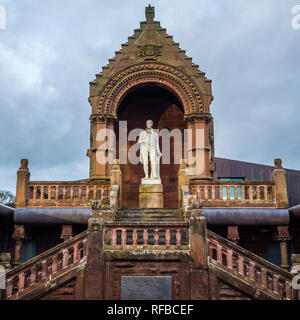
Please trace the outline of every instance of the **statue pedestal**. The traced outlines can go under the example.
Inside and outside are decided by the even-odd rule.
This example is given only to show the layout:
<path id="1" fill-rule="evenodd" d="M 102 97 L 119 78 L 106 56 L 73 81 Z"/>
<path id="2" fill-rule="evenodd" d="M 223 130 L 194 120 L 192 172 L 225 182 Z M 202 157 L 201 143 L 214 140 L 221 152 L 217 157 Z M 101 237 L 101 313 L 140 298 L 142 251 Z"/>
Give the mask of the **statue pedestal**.
<path id="1" fill-rule="evenodd" d="M 161 184 L 148 184 L 142 183 L 144 182 L 143 180 L 141 185 L 140 184 L 139 193 L 139 207 L 142 209 L 152 209 L 157 208 L 161 209 L 164 207 L 163 204 L 163 185 Z M 149 181 L 149 179 L 145 179 L 145 181 Z M 151 182 L 154 181 L 153 179 Z"/>

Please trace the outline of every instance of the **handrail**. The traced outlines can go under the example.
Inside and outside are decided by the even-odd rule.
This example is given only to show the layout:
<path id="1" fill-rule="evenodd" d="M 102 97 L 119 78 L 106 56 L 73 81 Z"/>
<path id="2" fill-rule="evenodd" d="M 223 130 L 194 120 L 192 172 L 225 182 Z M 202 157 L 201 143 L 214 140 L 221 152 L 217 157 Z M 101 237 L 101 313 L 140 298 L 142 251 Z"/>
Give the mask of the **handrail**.
<path id="1" fill-rule="evenodd" d="M 19 294 L 28 288 L 38 284 L 68 267 L 80 262 L 86 255 L 86 251 L 87 231 L 84 232 L 41 254 L 29 261 L 9 271 L 6 276 L 6 299 L 12 299 L 19 296 Z"/>
<path id="2" fill-rule="evenodd" d="M 279 299 L 296 300 L 300 299 L 300 291 L 296 292 L 291 286 L 292 285 L 293 275 L 286 271 L 258 256 L 221 237 L 211 231 L 207 231 L 208 239 L 208 245 L 209 259 L 228 272 L 240 278 L 250 284 L 260 287 L 261 290 Z"/>

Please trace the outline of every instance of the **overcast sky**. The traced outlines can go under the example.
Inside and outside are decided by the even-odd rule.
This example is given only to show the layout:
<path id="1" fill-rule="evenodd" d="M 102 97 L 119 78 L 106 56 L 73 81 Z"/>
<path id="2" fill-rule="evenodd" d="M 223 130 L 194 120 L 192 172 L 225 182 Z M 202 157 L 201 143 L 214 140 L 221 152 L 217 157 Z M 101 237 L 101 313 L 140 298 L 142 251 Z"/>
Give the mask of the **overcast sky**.
<path id="1" fill-rule="evenodd" d="M 0 0 L 0 4 L 6 7 L 6 30 L 0 30 L 0 188 L 15 192 L 16 173 L 21 158 L 28 158 L 32 180 L 74 180 L 88 177 L 89 163 L 85 152 L 89 147 L 89 124 L 90 106 L 88 102 L 89 83 L 120 47 L 144 18 L 144 8 L 150 2 L 139 0 L 112 0 L 108 1 L 90 0 Z M 150 3 L 156 7 L 156 19 L 181 46 L 212 82 L 214 98 L 211 108 L 215 121 L 216 156 L 271 165 L 275 157 L 282 157 L 284 167 L 300 170 L 300 30 L 294 30 L 291 25 L 293 5 L 300 4 L 298 0 L 213 0 L 154 0 Z"/>

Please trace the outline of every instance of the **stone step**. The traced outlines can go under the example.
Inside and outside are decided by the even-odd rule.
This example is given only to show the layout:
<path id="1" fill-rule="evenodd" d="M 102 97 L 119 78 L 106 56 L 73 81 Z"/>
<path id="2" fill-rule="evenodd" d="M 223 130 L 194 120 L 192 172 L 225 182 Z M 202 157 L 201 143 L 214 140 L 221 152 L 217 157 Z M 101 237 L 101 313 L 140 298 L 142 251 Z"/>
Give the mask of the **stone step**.
<path id="1" fill-rule="evenodd" d="M 184 219 L 183 212 L 180 210 L 175 210 L 153 209 L 133 209 L 131 210 L 124 210 L 117 212 L 116 217 L 116 221 L 183 221 Z"/>

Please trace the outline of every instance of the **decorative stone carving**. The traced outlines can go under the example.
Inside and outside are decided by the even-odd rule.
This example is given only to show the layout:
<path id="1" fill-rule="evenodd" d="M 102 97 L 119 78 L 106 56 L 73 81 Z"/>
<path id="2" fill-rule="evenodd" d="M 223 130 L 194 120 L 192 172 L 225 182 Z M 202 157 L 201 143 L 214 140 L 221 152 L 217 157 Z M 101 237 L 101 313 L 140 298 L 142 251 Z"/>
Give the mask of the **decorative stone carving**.
<path id="1" fill-rule="evenodd" d="M 130 88 L 135 86 L 140 83 L 153 82 L 164 84 L 169 88 L 173 90 L 181 100 L 185 108 L 185 113 L 187 114 L 195 112 L 202 112 L 203 110 L 202 98 L 197 85 L 191 78 L 173 67 L 158 63 L 141 63 L 128 68 L 121 72 L 111 79 L 99 93 L 98 110 L 99 113 L 106 113 L 111 115 L 115 115 L 117 111 L 118 103 L 122 97 Z"/>
<path id="2" fill-rule="evenodd" d="M 139 56 L 146 57 L 154 57 L 161 56 L 161 47 L 163 46 L 153 45 L 145 45 L 143 46 L 139 46 L 138 48 L 138 52 Z"/>
<path id="3" fill-rule="evenodd" d="M 91 232 L 95 232 L 100 231 L 104 224 L 103 217 L 102 219 L 102 214 L 98 214 L 100 213 L 96 214 L 92 214 L 91 218 L 88 221 L 88 231 Z"/>

